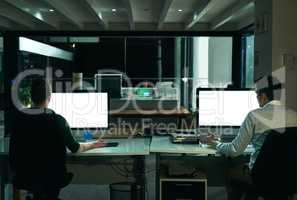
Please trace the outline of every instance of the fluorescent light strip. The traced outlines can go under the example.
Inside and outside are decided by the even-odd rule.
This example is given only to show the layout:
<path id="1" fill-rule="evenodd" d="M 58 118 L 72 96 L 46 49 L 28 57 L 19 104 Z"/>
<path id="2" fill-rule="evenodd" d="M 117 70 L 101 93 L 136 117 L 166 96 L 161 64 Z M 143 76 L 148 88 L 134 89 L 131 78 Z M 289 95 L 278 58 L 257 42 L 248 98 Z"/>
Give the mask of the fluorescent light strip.
<path id="1" fill-rule="evenodd" d="M 58 58 L 66 60 L 72 61 L 74 57 L 73 53 L 63 50 L 60 49 L 46 44 L 29 39 L 24 37 L 20 37 L 19 40 L 19 50 L 46 56 L 51 57 Z"/>

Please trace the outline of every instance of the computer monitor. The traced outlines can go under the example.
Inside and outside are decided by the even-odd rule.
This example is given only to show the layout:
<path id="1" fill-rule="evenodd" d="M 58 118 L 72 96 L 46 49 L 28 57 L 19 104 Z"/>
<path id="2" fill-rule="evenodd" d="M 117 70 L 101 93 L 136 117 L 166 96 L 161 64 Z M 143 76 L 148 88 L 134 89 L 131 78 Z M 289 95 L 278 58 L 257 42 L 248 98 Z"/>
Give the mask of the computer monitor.
<path id="1" fill-rule="evenodd" d="M 98 92 L 104 92 L 108 93 L 110 98 L 121 98 L 122 77 L 122 74 L 96 74 L 95 77 L 95 87 Z"/>
<path id="2" fill-rule="evenodd" d="M 90 129 L 104 128 L 108 128 L 108 93 L 52 93 L 51 99 L 48 107 L 53 110 L 58 114 L 62 115 L 67 121 L 71 128 Z"/>
<path id="3" fill-rule="evenodd" d="M 219 126 L 236 127 L 241 126 L 245 118 L 250 111 L 255 109 L 259 107 L 255 91 L 242 89 L 243 90 L 221 89 L 197 89 L 198 122 L 198 127 L 215 127 Z"/>

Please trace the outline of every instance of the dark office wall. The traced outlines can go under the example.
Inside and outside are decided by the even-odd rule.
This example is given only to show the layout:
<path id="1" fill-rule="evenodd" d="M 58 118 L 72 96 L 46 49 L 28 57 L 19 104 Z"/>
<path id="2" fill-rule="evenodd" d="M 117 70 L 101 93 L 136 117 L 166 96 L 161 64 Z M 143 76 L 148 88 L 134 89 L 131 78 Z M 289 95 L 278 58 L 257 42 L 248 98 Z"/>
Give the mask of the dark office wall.
<path id="1" fill-rule="evenodd" d="M 101 38 L 99 43 L 82 43 L 76 44 L 75 51 L 75 59 L 74 63 L 76 71 L 83 72 L 85 77 L 94 77 L 94 73 L 95 75 L 99 69 L 115 69 L 120 71 L 124 71 L 124 38 Z"/>
<path id="2" fill-rule="evenodd" d="M 98 71 L 98 70 L 107 69 L 117 70 L 126 73 L 131 79 L 134 86 L 143 81 L 150 81 L 155 83 L 158 79 L 158 41 L 161 40 L 162 60 L 162 78 L 174 78 L 174 67 L 175 63 L 174 50 L 174 38 L 153 38 L 131 37 L 101 37 L 99 43 L 76 43 L 74 48 L 71 43 L 51 43 L 50 45 L 72 52 L 74 52 L 75 57 L 73 62 L 65 61 L 54 58 L 49 58 L 44 56 L 22 52 L 20 55 L 20 65 L 22 69 L 35 68 L 45 69 L 45 67 L 53 67 L 53 78 L 72 79 L 72 72 L 84 72 L 84 78 L 93 78 Z M 57 69 L 59 69 L 63 72 L 62 77 L 55 77 Z"/>
<path id="3" fill-rule="evenodd" d="M 158 47 L 157 43 L 159 39 L 157 38 L 101 38 L 99 43 L 80 44 L 76 44 L 75 51 L 75 56 L 74 67 L 75 71 L 83 72 L 85 77 L 93 77 L 96 72 L 101 69 L 115 69 L 126 73 L 131 78 L 134 85 L 146 80 L 149 81 L 152 79 L 157 80 L 158 76 L 157 58 L 158 54 Z M 162 57 L 163 77 L 174 78 L 174 38 L 161 38 L 162 48 Z"/>
<path id="4" fill-rule="evenodd" d="M 55 58 L 51 58 L 48 65 L 52 68 L 53 72 L 54 79 L 59 78 L 71 79 L 72 77 L 72 73 L 76 71 L 76 67 L 74 62 L 70 62 L 65 60 Z"/>
<path id="5" fill-rule="evenodd" d="M 167 39 L 162 39 L 162 69 L 163 67 L 162 73 L 162 77 L 167 78 L 174 78 L 175 76 L 175 38 L 165 38 Z"/>
<path id="6" fill-rule="evenodd" d="M 130 38 L 128 39 L 127 40 L 127 64 L 126 68 L 127 70 L 126 72 L 129 77 L 133 79 L 138 79 L 143 80 L 145 79 L 154 78 L 154 79 L 158 78 L 158 70 L 157 63 L 158 49 L 157 40 L 155 39 L 145 38 L 141 38 L 133 39 L 135 38 Z M 139 81 L 134 81 L 134 83 L 138 82 Z"/>

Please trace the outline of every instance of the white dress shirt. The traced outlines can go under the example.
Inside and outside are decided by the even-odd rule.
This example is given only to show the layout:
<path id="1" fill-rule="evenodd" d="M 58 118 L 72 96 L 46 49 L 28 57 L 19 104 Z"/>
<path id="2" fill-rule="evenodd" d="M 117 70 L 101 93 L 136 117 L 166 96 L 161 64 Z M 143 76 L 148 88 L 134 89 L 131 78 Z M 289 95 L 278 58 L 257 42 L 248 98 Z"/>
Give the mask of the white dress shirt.
<path id="1" fill-rule="evenodd" d="M 266 137 L 263 133 L 268 130 L 288 127 L 297 127 L 297 112 L 282 105 L 280 101 L 273 100 L 271 101 L 261 108 L 252 111 L 248 114 L 240 128 L 237 137 L 230 143 L 220 143 L 216 146 L 218 153 L 231 157 L 235 157 L 243 153 L 246 149 L 247 145 L 251 143 L 255 149 L 254 153 L 251 154 L 249 165 L 249 168 L 252 169 L 257 157 Z M 281 133 L 282 129 L 280 129 Z"/>

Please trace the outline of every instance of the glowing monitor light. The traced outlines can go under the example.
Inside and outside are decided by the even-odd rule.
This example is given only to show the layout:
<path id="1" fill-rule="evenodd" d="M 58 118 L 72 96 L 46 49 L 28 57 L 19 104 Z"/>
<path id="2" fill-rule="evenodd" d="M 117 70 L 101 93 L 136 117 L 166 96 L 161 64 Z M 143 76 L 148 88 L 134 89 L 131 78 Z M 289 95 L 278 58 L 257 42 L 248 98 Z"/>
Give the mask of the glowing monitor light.
<path id="1" fill-rule="evenodd" d="M 108 128 L 108 93 L 52 93 L 51 100 L 49 104 L 49 108 L 53 110 L 58 114 L 59 114 L 65 118 L 69 124 L 71 128 Z"/>
<path id="2" fill-rule="evenodd" d="M 205 126 L 240 126 L 249 112 L 259 107 L 255 91 L 249 90 L 226 90 L 204 89 L 199 89 L 197 95 L 198 93 L 198 105 L 199 109 L 198 114 L 198 125 L 201 127 Z"/>

